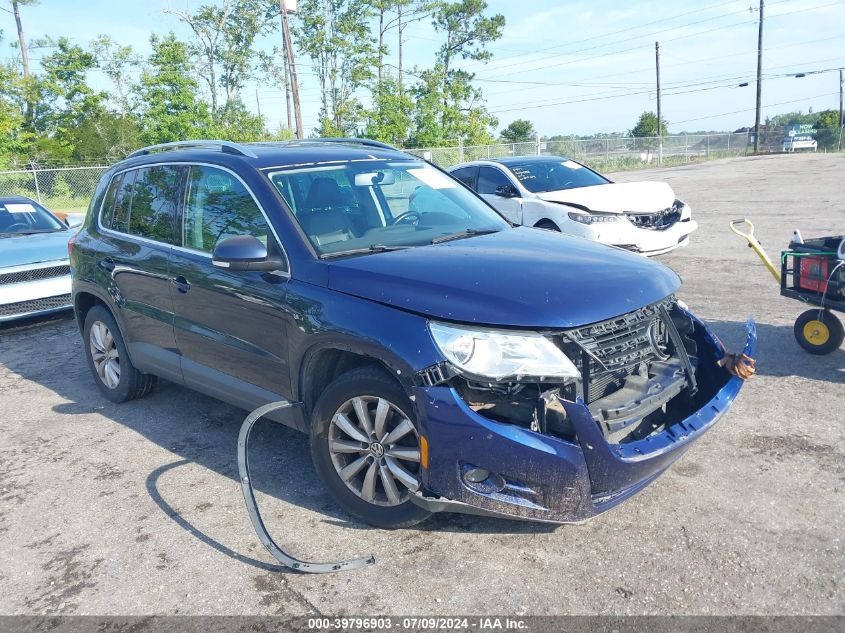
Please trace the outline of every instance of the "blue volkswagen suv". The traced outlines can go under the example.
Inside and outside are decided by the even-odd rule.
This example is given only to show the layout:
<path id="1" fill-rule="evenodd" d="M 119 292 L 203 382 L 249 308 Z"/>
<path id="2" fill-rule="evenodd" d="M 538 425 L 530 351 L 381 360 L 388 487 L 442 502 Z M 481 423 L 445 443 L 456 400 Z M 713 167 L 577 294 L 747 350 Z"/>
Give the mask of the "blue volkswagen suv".
<path id="1" fill-rule="evenodd" d="M 118 403 L 146 395 L 161 377 L 248 410 L 284 398 L 297 405 L 278 414 L 276 420 L 309 434 L 312 459 L 320 479 L 348 513 L 382 528 L 409 526 L 440 510 L 555 522 L 580 522 L 619 503 L 654 480 L 728 409 L 742 383 L 716 363 L 726 353 L 719 341 L 674 295 L 681 281 L 669 268 L 624 251 L 543 230 L 512 226 L 474 193 L 438 168 L 389 146 L 355 138 L 265 144 L 237 144 L 221 141 L 178 142 L 139 150 L 104 174 L 91 203 L 84 226 L 71 245 L 74 307 L 94 381 L 106 398 Z M 754 352 L 755 334 L 750 323 L 746 354 Z"/>

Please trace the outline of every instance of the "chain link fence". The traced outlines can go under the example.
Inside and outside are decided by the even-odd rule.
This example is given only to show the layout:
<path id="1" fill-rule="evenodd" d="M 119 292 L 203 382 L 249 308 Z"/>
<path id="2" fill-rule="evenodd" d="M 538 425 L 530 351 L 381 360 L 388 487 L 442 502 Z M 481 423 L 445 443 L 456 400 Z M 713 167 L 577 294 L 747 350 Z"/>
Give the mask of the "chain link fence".
<path id="1" fill-rule="evenodd" d="M 511 156 L 542 155 L 564 156 L 587 164 L 598 171 L 614 171 L 652 167 L 659 163 L 666 166 L 747 155 L 753 151 L 753 131 L 747 132 L 712 134 L 686 134 L 657 137 L 612 137 L 529 142 L 485 145 L 410 149 L 406 151 L 425 158 L 442 167 L 447 167 L 462 162 Z M 785 140 L 789 138 L 787 129 L 780 126 L 762 129 L 759 152 L 774 153 L 794 151 Z M 843 151 L 844 147 L 841 128 L 813 130 L 814 147 L 803 147 L 798 151 Z"/>
<path id="2" fill-rule="evenodd" d="M 101 176 L 109 166 L 85 166 L 87 167 L 33 168 L 28 170 L 0 171 L 0 196 L 23 195 L 36 200 L 51 210 L 71 212 L 85 212 Z"/>
<path id="3" fill-rule="evenodd" d="M 701 135 L 680 135 L 666 136 L 662 140 L 656 137 L 613 137 L 582 139 L 577 138 L 561 140 L 503 144 L 413 149 L 407 151 L 428 159 L 442 167 L 446 167 L 466 161 L 528 155 L 550 155 L 563 156 L 588 164 L 599 171 L 610 171 L 642 168 L 656 165 L 662 153 L 661 165 L 673 165 L 736 156 L 743 156 L 749 153 L 751 137 L 747 132 Z"/>
<path id="4" fill-rule="evenodd" d="M 444 168 L 465 161 L 529 155 L 549 155 L 564 156 L 584 163 L 601 172 L 643 168 L 657 165 L 659 161 L 663 166 L 683 164 L 750 154 L 753 150 L 753 132 L 696 135 L 688 134 L 666 136 L 662 140 L 656 137 L 611 137 L 483 145 L 406 149 L 411 153 L 427 159 Z M 109 166 L 98 165 L 79 167 L 31 168 L 0 172 L 0 196 L 25 195 L 56 211 L 82 212 L 86 210 L 100 177 Z M 759 146 L 761 152 L 770 153 L 797 151 L 788 141 L 806 137 L 790 135 L 789 128 L 767 127 L 762 129 Z M 812 146 L 802 145 L 798 151 L 845 151 L 842 128 L 812 130 Z"/>

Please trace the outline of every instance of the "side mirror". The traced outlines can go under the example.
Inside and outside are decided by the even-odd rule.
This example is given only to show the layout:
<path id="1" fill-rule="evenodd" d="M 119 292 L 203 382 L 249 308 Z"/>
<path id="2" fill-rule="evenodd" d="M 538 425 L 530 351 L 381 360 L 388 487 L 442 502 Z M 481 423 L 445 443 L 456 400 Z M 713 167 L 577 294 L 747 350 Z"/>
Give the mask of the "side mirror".
<path id="1" fill-rule="evenodd" d="M 259 271 L 270 272 L 284 269 L 284 264 L 280 258 L 270 257 L 266 246 L 254 236 L 237 236 L 223 239 L 216 245 L 212 257 L 212 262 L 214 266 L 234 271 Z"/>
<path id="2" fill-rule="evenodd" d="M 518 194 L 517 190 L 511 184 L 506 184 L 497 186 L 495 191 L 497 196 L 505 198 L 512 198 L 517 196 Z"/>
<path id="3" fill-rule="evenodd" d="M 80 227 L 84 221 L 84 215 L 76 214 L 69 214 L 65 220 L 66 225 L 71 229 Z"/>

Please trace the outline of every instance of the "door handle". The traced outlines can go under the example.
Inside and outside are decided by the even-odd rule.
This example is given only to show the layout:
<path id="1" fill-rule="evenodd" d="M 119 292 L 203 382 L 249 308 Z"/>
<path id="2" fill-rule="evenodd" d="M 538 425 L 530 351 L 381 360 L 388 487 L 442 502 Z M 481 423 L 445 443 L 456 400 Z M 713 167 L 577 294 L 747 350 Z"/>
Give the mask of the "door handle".
<path id="1" fill-rule="evenodd" d="M 97 261 L 97 265 L 102 269 L 110 273 L 115 270 L 116 265 L 113 259 L 109 257 L 105 258 Z"/>
<path id="2" fill-rule="evenodd" d="M 179 292 L 185 294 L 191 289 L 191 285 L 185 277 L 181 275 L 171 280 Z"/>

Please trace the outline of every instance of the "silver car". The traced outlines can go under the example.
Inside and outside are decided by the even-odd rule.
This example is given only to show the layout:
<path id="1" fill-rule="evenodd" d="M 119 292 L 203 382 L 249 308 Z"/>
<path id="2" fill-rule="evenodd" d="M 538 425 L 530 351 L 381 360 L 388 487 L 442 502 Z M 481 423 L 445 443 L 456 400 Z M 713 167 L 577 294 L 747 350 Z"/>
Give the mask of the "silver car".
<path id="1" fill-rule="evenodd" d="M 21 196 L 0 197 L 0 322 L 67 309 L 71 307 L 71 280 L 68 256 L 68 241 L 75 232 L 41 205 L 29 198 Z"/>

